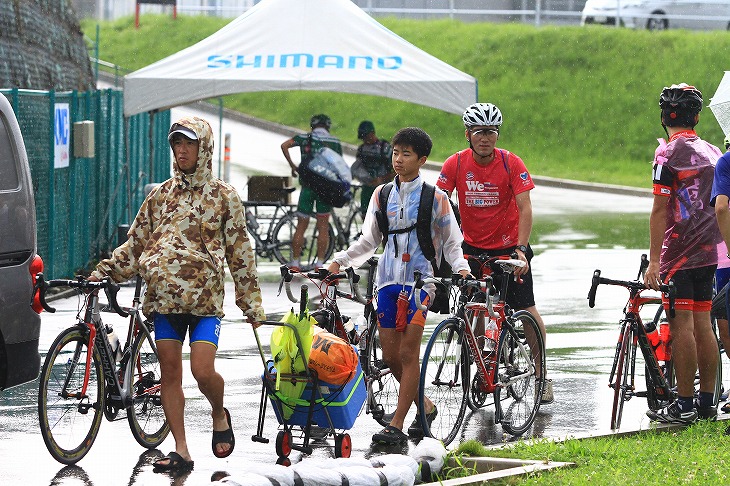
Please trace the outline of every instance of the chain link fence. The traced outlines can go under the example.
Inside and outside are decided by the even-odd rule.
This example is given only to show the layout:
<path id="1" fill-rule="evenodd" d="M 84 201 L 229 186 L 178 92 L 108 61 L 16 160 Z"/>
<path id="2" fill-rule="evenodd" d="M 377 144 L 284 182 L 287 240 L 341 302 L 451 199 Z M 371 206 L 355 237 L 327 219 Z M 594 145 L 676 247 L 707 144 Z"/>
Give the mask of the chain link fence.
<path id="1" fill-rule="evenodd" d="M 123 115 L 123 92 L 111 89 L 81 92 L 74 91 L 64 92 L 13 89 L 0 91 L 12 104 L 22 132 L 31 169 L 36 209 L 38 252 L 44 260 L 46 274 L 52 278 L 70 277 L 116 247 L 118 226 L 131 223 L 145 196 L 144 188 L 147 183 L 160 182 L 170 177 L 170 152 L 166 137 L 170 124 L 170 110 L 152 114 L 144 113 L 125 119 Z M 92 157 L 74 157 L 73 138 L 69 144 L 67 167 L 59 167 L 55 165 L 59 124 L 54 118 L 57 104 L 68 104 L 69 128 L 77 121 L 94 121 L 94 153 Z"/>

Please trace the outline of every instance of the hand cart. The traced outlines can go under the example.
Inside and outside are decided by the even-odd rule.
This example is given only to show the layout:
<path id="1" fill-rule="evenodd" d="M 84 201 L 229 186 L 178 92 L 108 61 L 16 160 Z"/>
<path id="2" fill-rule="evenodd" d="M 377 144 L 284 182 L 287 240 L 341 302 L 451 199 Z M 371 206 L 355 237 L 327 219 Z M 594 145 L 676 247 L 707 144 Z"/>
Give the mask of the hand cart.
<path id="1" fill-rule="evenodd" d="M 267 405 L 270 401 L 279 425 L 276 441 L 277 464 L 289 465 L 290 461 L 288 457 L 293 449 L 306 454 L 312 453 L 315 442 L 324 446 L 329 446 L 328 438 L 334 438 L 334 447 L 335 457 L 350 457 L 352 447 L 350 435 L 344 431 L 350 429 L 359 414 L 366 397 L 364 374 L 359 364 L 354 377 L 344 385 L 335 385 L 319 380 L 316 372 L 308 367 L 300 333 L 296 326 L 288 322 L 264 321 L 262 325 L 283 326 L 291 330 L 295 338 L 298 352 L 290 359 L 298 360 L 297 367 L 303 371 L 286 373 L 277 371 L 274 360 L 266 357 L 256 328 L 254 332 L 264 368 L 263 381 L 257 430 L 252 437 L 253 442 L 268 443 L 269 439 L 262 437 Z M 303 285 L 301 291 L 300 307 L 298 317 L 300 323 L 309 322 L 307 286 Z M 287 395 L 285 389 L 298 391 L 291 396 Z M 280 383 L 290 384 L 295 386 L 279 387 Z"/>

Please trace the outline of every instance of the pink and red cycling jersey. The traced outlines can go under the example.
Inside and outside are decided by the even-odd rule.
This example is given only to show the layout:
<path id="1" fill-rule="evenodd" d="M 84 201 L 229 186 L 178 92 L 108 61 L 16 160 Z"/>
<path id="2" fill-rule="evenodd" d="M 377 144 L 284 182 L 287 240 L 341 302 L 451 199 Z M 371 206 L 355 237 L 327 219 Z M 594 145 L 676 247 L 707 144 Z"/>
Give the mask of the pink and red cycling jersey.
<path id="1" fill-rule="evenodd" d="M 451 156 L 445 161 L 436 186 L 448 192 L 457 189 L 465 243 L 481 249 L 502 249 L 518 245 L 518 231 L 519 213 L 515 199 L 516 195 L 534 188 L 534 184 L 523 162 L 519 157 L 504 150 L 495 148 L 495 158 L 486 166 L 477 165 L 470 148 Z"/>
<path id="2" fill-rule="evenodd" d="M 666 227 L 660 260 L 660 274 L 670 276 L 680 269 L 685 270 L 717 264 L 717 246 L 721 238 L 715 217 L 714 210 L 710 205 L 710 196 L 712 188 L 715 162 L 721 154 L 717 148 L 699 138 L 692 129 L 673 135 L 668 143 L 662 139 L 655 153 L 653 173 L 653 195 L 669 197 Z"/>

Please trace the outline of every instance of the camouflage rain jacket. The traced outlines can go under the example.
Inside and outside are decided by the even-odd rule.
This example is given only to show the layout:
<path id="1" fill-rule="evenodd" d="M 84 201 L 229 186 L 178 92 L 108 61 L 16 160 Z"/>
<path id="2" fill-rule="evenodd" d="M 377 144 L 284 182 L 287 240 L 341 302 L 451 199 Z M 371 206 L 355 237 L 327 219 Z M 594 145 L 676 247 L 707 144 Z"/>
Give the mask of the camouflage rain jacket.
<path id="1" fill-rule="evenodd" d="M 235 286 L 236 304 L 250 320 L 261 321 L 265 319 L 254 259 L 245 224 L 245 210 L 234 187 L 212 176 L 213 135 L 210 126 L 205 120 L 195 117 L 187 117 L 175 123 L 193 130 L 197 134 L 200 144 L 196 172 L 191 175 L 183 174 L 174 163 L 174 177 L 164 182 L 150 193 L 143 203 L 128 233 L 128 240 L 114 251 L 111 257 L 99 263 L 92 275 L 98 278 L 108 276 L 118 283 L 139 274 L 144 278 L 148 286 L 143 307 L 144 315 L 179 313 L 187 313 L 200 316 L 213 315 L 223 317 L 224 281 L 224 260 L 228 264 Z"/>

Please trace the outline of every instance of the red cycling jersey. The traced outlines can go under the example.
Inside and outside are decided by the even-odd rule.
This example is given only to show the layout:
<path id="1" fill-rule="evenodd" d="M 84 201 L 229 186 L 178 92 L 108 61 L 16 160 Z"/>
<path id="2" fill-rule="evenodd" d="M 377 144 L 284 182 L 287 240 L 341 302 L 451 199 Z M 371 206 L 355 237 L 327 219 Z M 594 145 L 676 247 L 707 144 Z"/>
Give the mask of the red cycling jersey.
<path id="1" fill-rule="evenodd" d="M 464 239 L 469 245 L 482 249 L 502 249 L 518 245 L 518 231 L 519 215 L 515 195 L 534 189 L 534 184 L 523 162 L 519 157 L 504 150 L 495 148 L 495 156 L 492 162 L 483 167 L 477 164 L 470 148 L 451 156 L 445 161 L 437 183 L 438 187 L 448 192 L 457 189 Z"/>

